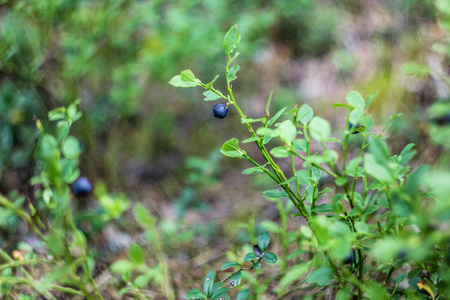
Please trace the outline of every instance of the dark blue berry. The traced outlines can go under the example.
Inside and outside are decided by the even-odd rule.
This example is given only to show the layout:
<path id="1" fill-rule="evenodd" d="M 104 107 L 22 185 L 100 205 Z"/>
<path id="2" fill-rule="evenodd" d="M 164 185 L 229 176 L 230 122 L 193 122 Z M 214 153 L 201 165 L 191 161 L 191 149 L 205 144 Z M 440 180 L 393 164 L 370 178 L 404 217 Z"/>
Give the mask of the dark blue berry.
<path id="1" fill-rule="evenodd" d="M 359 132 L 357 129 L 363 125 L 360 123 L 358 123 L 354 128 L 354 132 L 353 130 L 352 134 L 358 134 Z M 349 129 L 353 129 L 351 128 L 355 125 L 353 123 L 349 122 Z"/>
<path id="2" fill-rule="evenodd" d="M 228 113 L 228 110 L 225 104 L 218 104 L 213 107 L 213 116 L 217 118 L 221 119 L 226 117 Z"/>
<path id="3" fill-rule="evenodd" d="M 253 245 L 253 249 L 255 254 L 259 256 L 260 256 L 264 253 L 263 252 L 259 247 L 258 245 Z"/>
<path id="4" fill-rule="evenodd" d="M 353 251 L 349 251 L 351 252 L 344 258 L 343 263 L 346 264 L 351 264 L 354 260 L 354 255 Z"/>
<path id="5" fill-rule="evenodd" d="M 84 197 L 90 194 L 92 190 L 92 185 L 89 180 L 85 177 L 80 177 L 76 180 L 75 180 L 72 186 L 72 188 L 73 194 L 77 197 Z"/>

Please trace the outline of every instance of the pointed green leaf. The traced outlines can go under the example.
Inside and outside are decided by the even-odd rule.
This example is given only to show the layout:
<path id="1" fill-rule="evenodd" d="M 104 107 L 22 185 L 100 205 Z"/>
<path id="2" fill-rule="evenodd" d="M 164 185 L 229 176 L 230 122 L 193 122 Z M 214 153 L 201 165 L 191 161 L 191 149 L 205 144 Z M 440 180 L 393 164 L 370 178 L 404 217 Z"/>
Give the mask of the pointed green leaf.
<path id="1" fill-rule="evenodd" d="M 224 143 L 220 151 L 223 155 L 230 157 L 234 157 L 241 158 L 245 157 L 246 153 L 245 151 L 241 149 L 238 145 L 239 141 L 235 138 L 233 138 Z"/>
<path id="2" fill-rule="evenodd" d="M 224 38 L 223 43 L 226 55 L 230 57 L 233 52 L 236 48 L 239 43 L 240 39 L 240 35 L 237 30 L 237 25 L 234 25 L 229 29 Z"/>
<path id="3" fill-rule="evenodd" d="M 354 107 L 359 107 L 364 108 L 365 104 L 364 98 L 363 98 L 359 92 L 352 90 L 347 95 L 347 102 Z"/>
<path id="4" fill-rule="evenodd" d="M 266 254 L 265 252 L 262 258 L 269 263 L 276 263 L 277 261 L 277 257 L 274 253 L 270 252 L 267 252 Z"/>
<path id="5" fill-rule="evenodd" d="M 268 233 L 269 232 L 262 232 L 258 237 L 258 246 L 263 252 L 266 251 L 270 242 L 270 237 Z"/>
<path id="6" fill-rule="evenodd" d="M 306 124 L 310 122 L 314 115 L 313 110 L 308 104 L 303 104 L 299 109 L 297 112 L 297 120 L 299 120 L 302 124 Z"/>

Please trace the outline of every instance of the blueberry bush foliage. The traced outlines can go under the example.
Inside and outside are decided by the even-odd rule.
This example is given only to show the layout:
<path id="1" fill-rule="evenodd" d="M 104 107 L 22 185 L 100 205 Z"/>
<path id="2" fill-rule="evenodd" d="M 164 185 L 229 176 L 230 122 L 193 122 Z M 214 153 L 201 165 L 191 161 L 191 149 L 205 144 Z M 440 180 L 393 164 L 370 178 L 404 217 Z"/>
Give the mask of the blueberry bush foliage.
<path id="1" fill-rule="evenodd" d="M 227 157 L 247 160 L 250 166 L 241 172 L 247 175 L 264 174 L 273 180 L 272 188 L 263 192 L 264 196 L 278 205 L 283 222 L 271 230 L 282 235 L 283 253 L 279 256 L 267 251 L 270 239 L 267 232 L 262 233 L 252 251 L 241 260 L 226 262 L 221 269 L 232 274 L 215 283 L 215 271 L 210 271 L 204 279 L 203 290 L 193 289 L 187 294 L 187 299 L 230 299 L 225 282 L 236 289 L 242 284 L 241 275 L 251 270 L 260 268 L 263 261 L 282 265 L 274 290 L 281 299 L 293 292 L 303 290 L 305 297 L 322 296 L 331 293 L 338 299 L 425 299 L 445 299 L 450 292 L 449 243 L 450 239 L 449 222 L 450 203 L 448 193 L 449 174 L 435 172 L 425 165 L 412 168 L 408 163 L 415 154 L 414 144 L 409 144 L 399 153 L 393 154 L 384 140 L 386 129 L 400 114 L 394 115 L 379 133 L 374 128 L 374 120 L 368 112 L 377 94 L 365 98 L 356 91 L 349 91 L 346 102 L 334 104 L 335 109 L 346 110 L 345 129 L 342 139 L 333 137 L 333 129 L 328 121 L 321 117 L 307 104 L 292 108 L 283 108 L 275 113 L 271 112 L 272 94 L 268 100 L 265 115 L 259 118 L 249 118 L 241 108 L 238 98 L 233 91 L 233 84 L 241 67 L 235 62 L 240 53 L 236 51 L 241 37 L 235 24 L 225 35 L 223 45 L 227 59 L 225 70 L 226 89 L 222 90 L 213 86 L 219 76 L 206 83 L 197 78 L 191 70 L 185 70 L 169 81 L 174 87 L 200 87 L 204 89 L 204 101 L 223 101 L 231 118 L 238 116 L 249 132 L 249 137 L 241 141 L 235 137 L 225 142 L 220 151 Z M 298 232 L 286 232 L 285 219 L 289 216 L 305 220 Z M 251 157 L 245 149 L 248 143 L 254 143 L 261 157 Z M 268 284 L 251 284 L 258 295 Z M 251 291 L 246 289 L 238 293 L 236 299 L 245 299 Z M 322 147 L 321 151 L 311 151 L 313 144 Z M 285 205 L 282 199 L 289 199 Z"/>

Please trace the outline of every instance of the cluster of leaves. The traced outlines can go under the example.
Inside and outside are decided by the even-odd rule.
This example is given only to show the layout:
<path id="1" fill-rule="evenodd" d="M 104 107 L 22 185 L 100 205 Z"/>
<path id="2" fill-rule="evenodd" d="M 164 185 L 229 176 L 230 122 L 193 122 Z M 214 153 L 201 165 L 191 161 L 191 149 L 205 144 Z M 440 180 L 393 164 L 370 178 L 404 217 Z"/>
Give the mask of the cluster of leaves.
<path id="1" fill-rule="evenodd" d="M 83 296 L 89 299 L 103 299 L 93 278 L 93 271 L 95 264 L 95 258 L 88 250 L 86 236 L 76 225 L 74 220 L 72 203 L 73 197 L 69 186 L 79 177 L 78 159 L 82 151 L 78 139 L 69 134 L 71 126 L 82 117 L 82 112 L 78 110 L 79 99 L 68 106 L 56 108 L 48 113 L 49 121 L 57 122 L 53 133 L 45 128 L 39 120 L 34 119 L 39 133 L 34 153 L 38 173 L 31 180 L 31 184 L 35 186 L 35 191 L 26 196 L 10 194 L 7 198 L 0 194 L 0 223 L 2 227 L 14 218 L 19 218 L 26 222 L 31 230 L 39 238 L 39 245 L 32 247 L 24 242 L 19 243 L 17 250 L 13 251 L 12 256 L 3 250 L 0 251 L 2 260 L 0 280 L 2 296 L 14 295 L 17 286 L 29 286 L 31 294 L 40 294 L 49 299 L 56 299 L 54 292 Z M 122 214 L 129 206 L 128 200 L 118 197 L 107 196 L 106 191 L 98 191 L 99 201 L 103 211 L 102 222 L 120 218 Z M 29 210 L 24 210 L 23 205 L 27 197 Z M 38 248 L 44 249 L 45 255 L 38 255 Z M 26 266 L 32 267 L 30 272 Z M 46 270 L 43 274 L 40 270 Z"/>
<path id="2" fill-rule="evenodd" d="M 261 259 L 269 263 L 277 263 L 277 256 L 271 252 L 267 252 L 271 238 L 267 232 L 263 232 L 258 236 L 257 243 L 253 247 L 253 251 L 246 254 L 244 258 L 244 262 L 251 262 L 250 266 L 246 267 L 235 261 L 226 262 L 226 263 L 222 265 L 221 270 L 225 272 L 232 271 L 231 275 L 221 280 L 221 282 L 214 283 L 215 275 L 215 271 L 211 271 L 205 276 L 203 290 L 193 289 L 189 291 L 186 297 L 188 299 L 231 299 L 227 292 L 231 289 L 223 286 L 227 280 L 233 288 L 240 286 L 241 282 L 242 271 L 255 269 L 256 270 L 261 269 Z M 250 289 L 245 289 L 237 292 L 235 299 L 245 300 L 250 294 Z M 238 268 L 237 272 L 234 268 Z"/>
<path id="3" fill-rule="evenodd" d="M 328 121 L 314 114 L 313 109 L 307 103 L 290 110 L 283 108 L 270 118 L 271 95 L 268 102 L 265 117 L 257 119 L 247 118 L 241 109 L 234 95 L 231 82 L 235 80 L 239 65 L 232 65 L 239 53 L 235 51 L 240 39 L 236 26 L 232 26 L 225 36 L 223 44 L 228 59 L 226 67 L 227 95 L 212 86 L 218 77 L 206 84 L 196 77 L 192 71 L 186 70 L 171 79 L 170 84 L 179 87 L 191 87 L 200 86 L 207 90 L 204 94 L 205 101 L 226 100 L 228 106 L 235 107 L 241 118 L 251 134 L 243 143 L 254 142 L 261 152 L 263 163 L 259 163 L 240 147 L 238 139 L 234 138 L 224 143 L 221 149 L 222 154 L 229 157 L 245 159 L 255 166 L 243 171 L 247 175 L 262 173 L 271 178 L 280 189 L 265 190 L 264 196 L 271 199 L 288 198 L 297 210 L 292 216 L 302 216 L 309 225 L 301 227 L 300 234 L 303 238 L 298 250 L 313 249 L 311 256 L 302 255 L 291 270 L 283 273 L 278 291 L 281 295 L 288 292 L 287 288 L 334 288 L 340 299 L 356 294 L 360 300 L 366 295 L 371 298 L 382 299 L 404 295 L 411 299 L 417 298 L 416 289 L 436 299 L 445 297 L 450 286 L 449 269 L 446 258 L 449 235 L 445 229 L 450 205 L 442 183 L 450 176 L 430 172 L 428 166 L 421 166 L 411 173 L 407 163 L 415 155 L 414 144 L 408 144 L 399 155 L 391 155 L 383 137 L 387 128 L 400 114 L 394 115 L 380 133 L 371 132 L 375 120 L 366 113 L 377 94 L 371 95 L 367 101 L 356 91 L 348 92 L 347 103 L 338 103 L 333 106 L 347 109 L 346 126 L 343 140 L 332 137 L 332 129 Z M 350 160 L 349 153 L 350 142 L 360 144 L 358 155 Z M 289 159 L 291 170 L 283 170 L 275 160 L 279 158 Z M 339 152 L 328 148 L 327 143 L 339 143 L 342 149 L 342 165 Z M 408 271 L 397 276 L 394 285 L 390 280 L 397 269 L 406 266 Z M 408 277 L 411 289 L 398 290 L 398 285 Z M 322 151 L 311 152 L 311 145 L 315 142 L 322 147 Z M 258 248 L 248 257 L 253 259 L 262 254 Z M 332 180 L 335 188 L 323 187 L 322 183 Z M 269 150 L 266 145 L 270 142 L 277 144 Z M 331 201 L 321 202 L 333 193 Z M 301 169 L 295 159 L 303 161 Z M 254 124 L 260 123 L 261 127 L 254 129 Z M 223 265 L 229 267 L 236 262 Z M 351 260 L 350 268 L 345 266 Z"/>

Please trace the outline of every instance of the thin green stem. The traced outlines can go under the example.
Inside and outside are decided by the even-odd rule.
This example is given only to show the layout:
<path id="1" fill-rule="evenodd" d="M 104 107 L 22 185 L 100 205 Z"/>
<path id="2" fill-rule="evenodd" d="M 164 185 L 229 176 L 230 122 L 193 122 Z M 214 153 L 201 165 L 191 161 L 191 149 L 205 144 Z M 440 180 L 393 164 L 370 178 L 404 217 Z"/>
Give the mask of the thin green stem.
<path id="1" fill-rule="evenodd" d="M 321 170 L 335 178 L 339 177 L 338 175 L 331 171 L 326 169 L 325 168 L 321 166 L 316 164 L 317 163 L 311 163 L 311 165 Z M 292 149 L 291 148 L 290 152 L 299 158 L 305 161 L 307 161 L 306 157 L 298 153 Z"/>
<path id="2" fill-rule="evenodd" d="M 294 158 L 294 155 L 291 153 L 290 157 L 291 163 L 292 168 L 293 176 L 295 176 L 295 180 L 296 186 L 297 194 L 300 194 L 300 187 L 298 179 L 296 175 L 296 170 Z"/>

